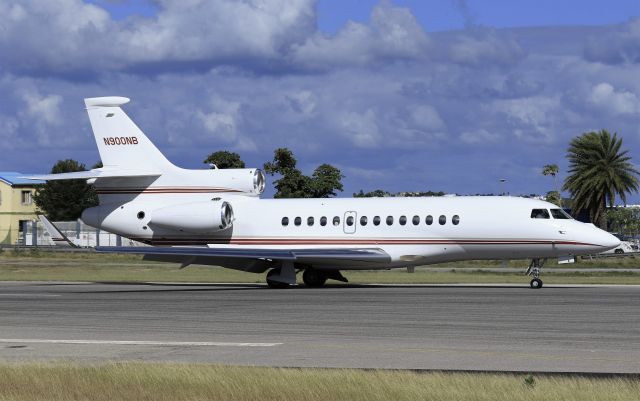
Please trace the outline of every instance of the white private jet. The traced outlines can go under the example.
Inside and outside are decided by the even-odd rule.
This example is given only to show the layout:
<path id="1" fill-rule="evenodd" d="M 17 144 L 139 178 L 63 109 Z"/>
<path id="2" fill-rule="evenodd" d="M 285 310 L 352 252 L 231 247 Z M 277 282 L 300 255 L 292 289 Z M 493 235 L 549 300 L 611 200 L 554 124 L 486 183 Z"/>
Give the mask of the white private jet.
<path id="1" fill-rule="evenodd" d="M 328 279 L 346 281 L 340 271 L 399 268 L 443 262 L 482 259 L 532 259 L 526 274 L 532 275 L 531 288 L 540 288 L 543 284 L 539 277 L 544 259 L 555 257 L 567 260 L 577 255 L 596 253 L 617 247 L 621 241 L 591 224 L 579 223 L 555 205 L 539 200 L 510 197 L 360 198 L 304 199 L 259 199 L 265 185 L 264 173 L 258 169 L 224 169 L 186 170 L 171 164 L 120 107 L 130 100 L 123 97 L 101 97 L 84 99 L 104 167 L 92 171 L 35 176 L 30 178 L 43 180 L 86 179 L 94 185 L 101 205 L 83 211 L 82 219 L 86 224 L 155 246 L 151 247 L 98 247 L 97 252 L 142 253 L 145 260 L 181 263 L 183 267 L 192 264 L 213 265 L 257 273 L 268 271 L 267 282 L 271 287 L 285 287 L 296 283 L 296 272 L 303 271 L 302 282 L 311 287 L 322 287 Z"/>

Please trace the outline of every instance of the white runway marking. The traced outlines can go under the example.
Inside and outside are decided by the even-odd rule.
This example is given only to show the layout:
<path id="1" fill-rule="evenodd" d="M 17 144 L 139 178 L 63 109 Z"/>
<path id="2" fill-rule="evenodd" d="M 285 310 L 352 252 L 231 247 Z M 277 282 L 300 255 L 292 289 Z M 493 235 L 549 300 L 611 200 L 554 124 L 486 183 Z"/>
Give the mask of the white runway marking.
<path id="1" fill-rule="evenodd" d="M 54 294 L 43 294 L 15 293 L 0 293 L 0 297 L 51 297 L 59 297 L 62 295 Z"/>
<path id="2" fill-rule="evenodd" d="M 203 346 L 226 347 L 269 347 L 281 345 L 284 343 L 259 343 L 237 342 L 189 342 L 167 341 L 148 341 L 126 340 L 122 341 L 114 340 L 81 340 L 59 339 L 0 339 L 0 343 L 20 343 L 43 344 L 65 344 L 88 345 L 131 345 L 154 346 Z"/>

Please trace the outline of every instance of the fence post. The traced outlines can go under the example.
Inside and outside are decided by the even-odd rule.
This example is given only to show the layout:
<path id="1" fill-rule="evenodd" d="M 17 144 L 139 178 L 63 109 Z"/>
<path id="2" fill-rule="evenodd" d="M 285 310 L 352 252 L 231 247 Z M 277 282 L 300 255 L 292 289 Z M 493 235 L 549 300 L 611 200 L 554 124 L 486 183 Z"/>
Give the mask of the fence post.
<path id="1" fill-rule="evenodd" d="M 37 247 L 37 236 L 38 232 L 37 227 L 37 221 L 33 220 L 31 223 L 32 227 L 32 241 L 31 245 L 35 247 Z"/>
<path id="2" fill-rule="evenodd" d="M 117 247 L 121 247 L 122 245 L 122 239 L 120 235 L 116 235 L 116 245 Z"/>
<path id="3" fill-rule="evenodd" d="M 100 229 L 96 228 L 96 242 L 95 247 L 100 246 Z"/>

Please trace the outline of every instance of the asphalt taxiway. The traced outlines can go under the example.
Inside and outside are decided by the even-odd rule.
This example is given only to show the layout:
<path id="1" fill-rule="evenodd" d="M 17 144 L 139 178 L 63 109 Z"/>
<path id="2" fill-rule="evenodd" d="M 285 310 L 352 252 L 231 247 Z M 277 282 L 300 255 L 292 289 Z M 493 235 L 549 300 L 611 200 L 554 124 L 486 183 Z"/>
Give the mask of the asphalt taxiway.
<path id="1" fill-rule="evenodd" d="M 539 290 L 530 290 L 524 279 L 519 286 L 375 286 L 338 286 L 319 289 L 297 288 L 274 290 L 261 285 L 217 284 L 164 284 L 0 282 L 0 361 L 53 360 L 96 361 L 131 360 L 219 363 L 244 365 L 510 371 L 640 373 L 640 286 L 546 286 Z"/>

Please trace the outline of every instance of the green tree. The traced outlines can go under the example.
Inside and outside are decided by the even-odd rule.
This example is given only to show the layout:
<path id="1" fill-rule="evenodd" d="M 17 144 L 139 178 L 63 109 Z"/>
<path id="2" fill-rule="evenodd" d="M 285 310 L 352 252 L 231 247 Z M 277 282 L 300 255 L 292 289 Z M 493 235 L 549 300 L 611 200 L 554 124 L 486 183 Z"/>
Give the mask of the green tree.
<path id="1" fill-rule="evenodd" d="M 373 191 L 367 192 L 365 193 L 362 189 L 357 193 L 353 193 L 353 197 L 357 198 L 372 197 L 388 197 L 393 196 L 392 194 L 386 191 L 379 189 Z"/>
<path id="2" fill-rule="evenodd" d="M 589 210 L 591 222 L 606 230 L 605 210 L 607 203 L 613 207 L 617 195 L 626 204 L 626 193 L 637 192 L 639 184 L 638 177 L 639 173 L 630 162 L 631 157 L 627 155 L 628 150 L 621 150 L 622 141 L 615 132 L 612 136 L 606 129 L 598 132 L 588 132 L 572 139 L 567 154 L 569 161 L 569 174 L 564 183 L 563 189 L 568 191 L 572 194 L 573 200 L 572 208 L 575 215 L 581 210 Z"/>
<path id="3" fill-rule="evenodd" d="M 78 219 L 84 209 L 98 205 L 98 198 L 92 186 L 87 184 L 85 180 L 58 180 L 54 181 L 48 181 L 37 189 L 34 195 L 34 199 L 36 206 L 48 216 L 52 220 L 73 220 Z M 85 165 L 71 159 L 57 161 L 51 170 L 51 174 L 82 171 L 86 171 Z"/>
<path id="4" fill-rule="evenodd" d="M 211 153 L 203 162 L 210 165 L 214 163 L 216 167 L 220 169 L 239 168 L 245 168 L 245 164 L 238 153 L 226 151 L 216 151 L 218 152 Z"/>
<path id="5" fill-rule="evenodd" d="M 606 213 L 609 229 L 614 232 L 627 236 L 636 236 L 640 231 L 640 208 L 634 207 L 617 207 L 608 209 Z"/>
<path id="6" fill-rule="evenodd" d="M 558 165 L 554 164 L 549 164 L 544 166 L 543 165 L 542 174 L 545 176 L 552 176 L 554 181 L 554 191 L 552 191 L 547 194 L 547 201 L 548 201 L 562 207 L 562 198 L 559 189 L 557 179 L 557 175 L 559 171 Z M 551 195 L 552 199 L 557 201 L 549 200 L 549 194 L 552 192 L 556 193 Z"/>
<path id="7" fill-rule="evenodd" d="M 278 174 L 282 177 L 274 182 L 274 186 L 276 190 L 275 198 L 324 198 L 335 196 L 337 191 L 343 191 L 341 180 L 344 176 L 341 174 L 340 170 L 328 164 L 323 164 L 316 168 L 311 177 L 304 175 L 300 170 L 296 168 L 297 162 L 291 150 L 284 148 L 279 148 L 274 151 L 274 160 L 264 164 L 264 169 L 267 174 L 274 175 Z"/>
<path id="8" fill-rule="evenodd" d="M 340 179 L 344 178 L 339 169 L 330 165 L 325 163 L 316 168 L 313 173 L 309 184 L 311 197 L 316 198 L 326 198 L 336 196 L 336 191 L 343 191 L 343 186 Z"/>
<path id="9" fill-rule="evenodd" d="M 546 201 L 552 203 L 561 207 L 561 197 L 558 191 L 548 191 L 546 194 Z"/>

